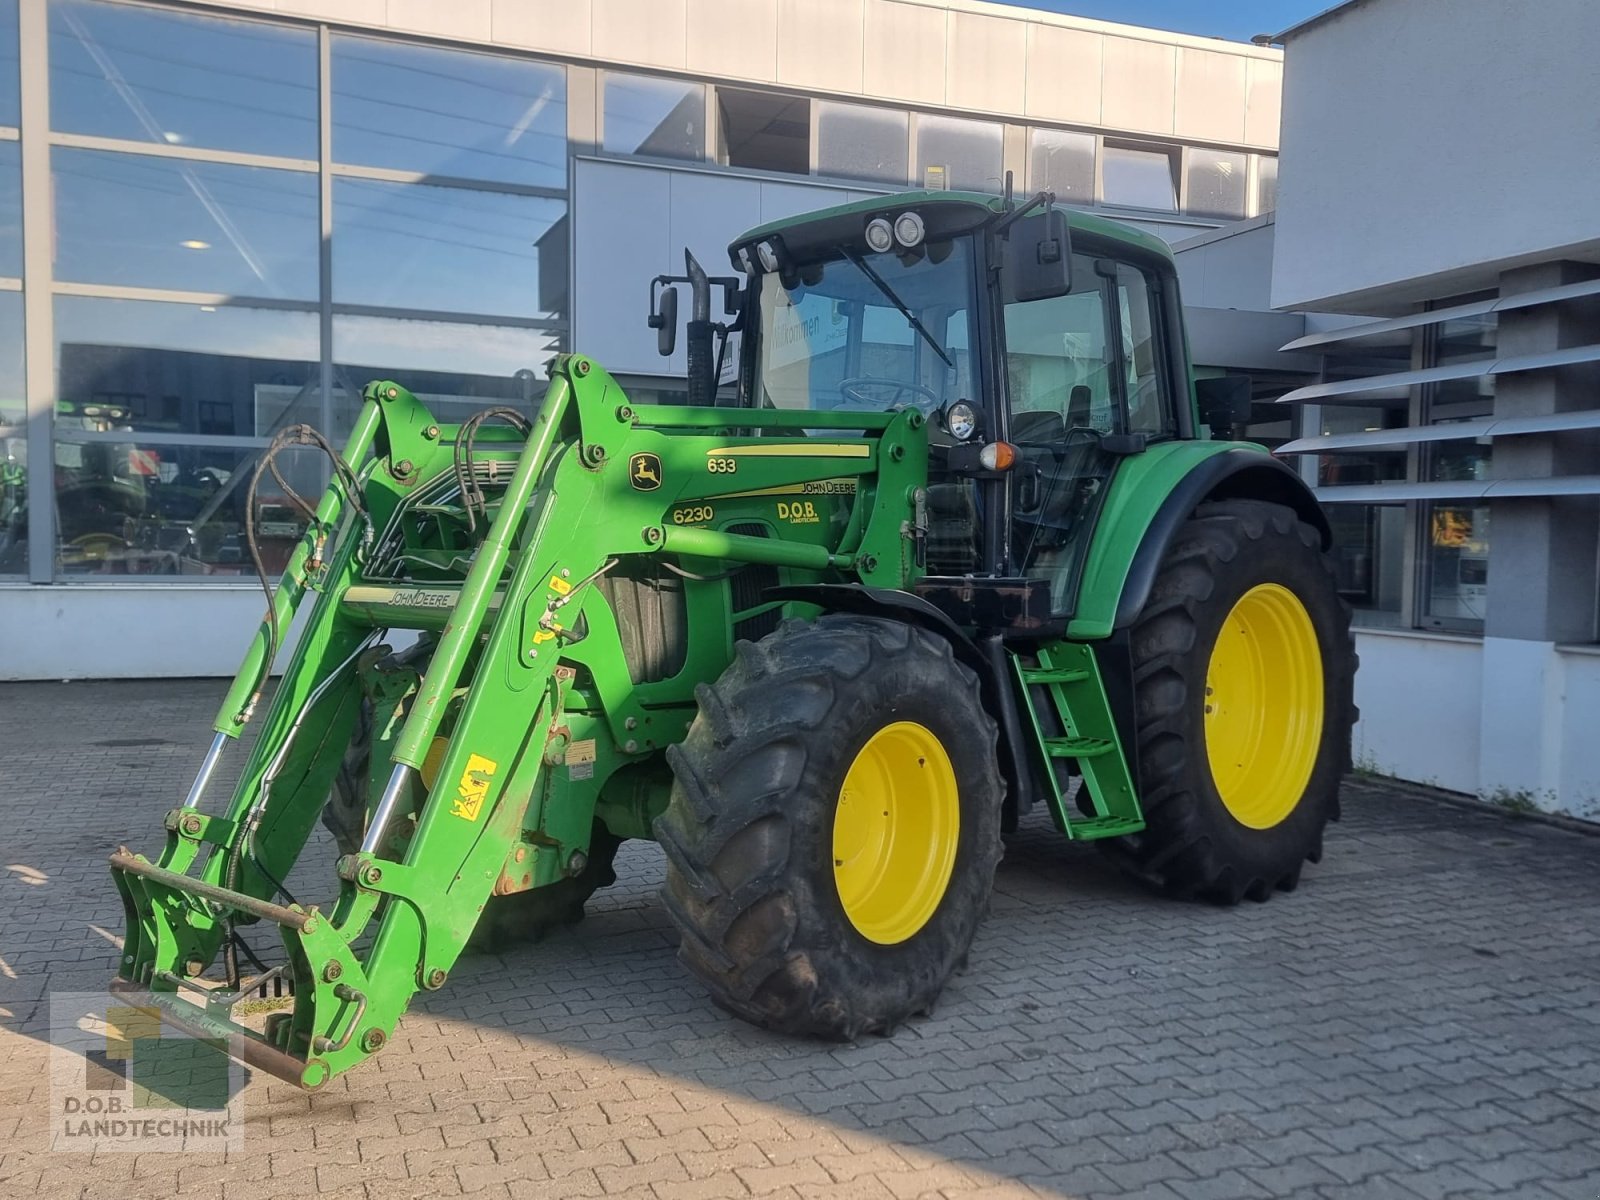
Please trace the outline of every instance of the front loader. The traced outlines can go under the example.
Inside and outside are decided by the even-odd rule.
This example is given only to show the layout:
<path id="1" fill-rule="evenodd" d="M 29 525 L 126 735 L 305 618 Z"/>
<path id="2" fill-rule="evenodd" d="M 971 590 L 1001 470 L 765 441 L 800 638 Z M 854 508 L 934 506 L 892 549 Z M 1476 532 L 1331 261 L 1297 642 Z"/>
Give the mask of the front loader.
<path id="1" fill-rule="evenodd" d="M 1228 440 L 1249 409 L 1232 381 L 1192 381 L 1173 262 L 1160 241 L 1034 197 L 1024 203 L 965 193 L 906 193 L 754 229 L 729 247 L 734 275 L 657 278 L 650 322 L 673 350 L 679 285 L 690 289 L 688 406 L 635 405 L 602 366 L 578 353 L 556 357 L 541 395 L 445 425 L 398 382 L 373 382 L 342 452 L 301 426 L 276 438 L 255 478 L 294 444 L 328 453 L 334 470 L 215 722 L 215 739 L 154 860 L 122 850 L 111 861 L 129 922 L 116 990 L 144 997 L 180 1027 L 232 1042 L 251 1064 L 313 1090 L 381 1050 L 416 991 L 442 988 L 468 944 L 495 946 L 577 918 L 625 838 L 655 838 L 667 857 L 661 902 L 682 936 L 680 957 L 724 1008 L 774 1030 L 839 1038 L 886 1032 L 930 1007 L 965 957 L 988 903 L 1004 832 L 1041 804 L 1064 837 L 1099 841 L 1126 867 L 1170 893 L 1230 903 L 1292 889 L 1320 849 L 1348 757 L 1354 653 L 1326 554 L 1329 527 L 1301 479 L 1259 447 Z M 321 819 L 341 851 L 316 905 L 292 895 L 286 883 Z M 206 801 L 215 766 L 253 718 L 261 725 L 227 805 Z M 236 1013 L 270 983 L 294 999 L 259 1025 Z M 266 681 L 297 616 L 298 634 L 274 689 Z"/>

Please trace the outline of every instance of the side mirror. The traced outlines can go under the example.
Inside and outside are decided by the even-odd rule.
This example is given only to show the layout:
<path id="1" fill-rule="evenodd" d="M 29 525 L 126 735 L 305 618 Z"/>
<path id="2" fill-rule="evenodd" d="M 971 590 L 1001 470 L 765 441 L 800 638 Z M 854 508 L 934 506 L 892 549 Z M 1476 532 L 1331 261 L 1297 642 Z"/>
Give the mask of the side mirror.
<path id="1" fill-rule="evenodd" d="M 1251 381 L 1245 375 L 1195 379 L 1194 386 L 1201 422 L 1210 428 L 1213 439 L 1224 440 L 1232 438 L 1234 427 L 1248 423 L 1251 416 Z"/>
<path id="2" fill-rule="evenodd" d="M 655 304 L 647 322 L 649 327 L 657 330 L 658 338 L 658 352 L 663 357 L 670 357 L 675 349 L 678 327 L 678 295 L 674 286 L 664 286 L 659 295 L 657 308 Z"/>
<path id="3" fill-rule="evenodd" d="M 1019 301 L 1046 299 L 1067 294 L 1071 287 L 1071 252 L 1069 228 L 1065 213 L 1052 207 L 1015 221 L 1007 235 L 1005 262 L 1008 295 Z"/>

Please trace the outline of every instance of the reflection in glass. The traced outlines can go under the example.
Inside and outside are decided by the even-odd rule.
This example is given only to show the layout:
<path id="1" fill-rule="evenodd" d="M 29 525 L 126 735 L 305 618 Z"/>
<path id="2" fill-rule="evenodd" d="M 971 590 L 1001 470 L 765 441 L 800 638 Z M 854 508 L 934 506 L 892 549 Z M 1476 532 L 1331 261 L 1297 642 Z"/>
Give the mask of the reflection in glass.
<path id="1" fill-rule="evenodd" d="M 1427 545 L 1424 624 L 1449 627 L 1480 627 L 1486 613 L 1490 515 L 1488 505 L 1430 503 L 1424 507 Z"/>
<path id="2" fill-rule="evenodd" d="M 25 573 L 27 569 L 26 441 L 21 426 L 26 414 L 23 368 L 24 364 L 22 298 L 20 293 L 0 291 L 0 427 L 13 426 L 12 433 L 0 432 L 0 576 Z"/>
<path id="3" fill-rule="evenodd" d="M 315 301 L 318 293 L 318 187 L 315 174 L 57 147 L 51 152 L 56 202 L 56 278 L 63 280 Z"/>
<path id="4" fill-rule="evenodd" d="M 565 309 L 567 266 L 567 229 L 565 201 L 505 193 L 341 178 L 334 183 L 334 297 L 335 302 L 524 317 L 559 317 Z"/>
<path id="5" fill-rule="evenodd" d="M 605 76 L 603 146 L 605 152 L 697 161 L 704 157 L 705 144 L 705 87 L 700 84 L 661 78 L 609 73 Z"/>
<path id="6" fill-rule="evenodd" d="M 317 158 L 317 48 L 315 31 L 124 4 L 52 0 L 49 21 L 51 127 L 66 132 L 311 159 Z"/>
<path id="7" fill-rule="evenodd" d="M 204 446 L 140 444 L 131 434 L 127 440 L 72 441 L 58 437 L 55 446 L 55 493 L 58 537 L 58 571 L 65 574 L 128 575 L 242 576 L 254 574 L 244 536 L 244 509 L 256 450 Z M 257 498 L 258 519 L 263 524 L 263 557 L 274 572 L 286 561 L 303 527 L 294 528 L 289 508 L 273 483 Z"/>
<path id="8" fill-rule="evenodd" d="M 25 575 L 28 569 L 27 557 L 28 531 L 26 438 L 20 429 L 8 433 L 0 430 L 0 577 L 11 575 Z"/>
<path id="9" fill-rule="evenodd" d="M 896 110 L 818 100 L 818 132 L 817 171 L 819 175 L 903 185 L 908 181 L 908 114 Z"/>
<path id="10" fill-rule="evenodd" d="M 1093 135 L 1052 129 L 1034 129 L 1030 135 L 1030 191 L 1053 190 L 1060 201 L 1081 204 L 1093 204 L 1095 196 L 1095 162 L 1096 140 Z"/>
<path id="11" fill-rule="evenodd" d="M 20 142 L 0 141 L 0 276 L 19 278 L 22 272 L 21 181 L 20 170 Z"/>
<path id="12" fill-rule="evenodd" d="M 566 110 L 564 69 L 521 59 L 336 35 L 332 44 L 333 153 L 338 162 L 558 188 L 566 187 Z"/>
<path id="13" fill-rule="evenodd" d="M 360 405 L 362 388 L 374 379 L 393 378 L 418 395 L 439 418 L 455 422 L 481 408 L 507 402 L 520 407 L 523 392 L 515 373 L 526 368 L 534 374 L 537 395 L 545 388 L 545 365 L 561 348 L 561 334 L 521 328 L 346 315 L 335 316 L 333 353 L 335 366 L 334 419 L 336 442 L 347 436 Z"/>
<path id="14" fill-rule="evenodd" d="M 303 421 L 320 425 L 318 323 L 316 313 L 63 296 L 54 301 L 59 398 L 54 422 L 58 437 L 82 431 L 161 431 L 213 435 L 268 436 L 284 425 Z"/>
<path id="15" fill-rule="evenodd" d="M 0 292 L 0 426 L 20 424 L 26 417 L 24 373 L 23 298 L 19 292 Z"/>
<path id="16" fill-rule="evenodd" d="M 1103 148 L 1102 171 L 1102 198 L 1104 203 L 1164 211 L 1176 211 L 1178 196 L 1173 154 L 1169 150 L 1122 145 L 1108 142 Z"/>
<path id="17" fill-rule="evenodd" d="M 0 125 L 16 126 L 20 123 L 19 104 L 19 73 L 18 0 L 0 0 Z"/>
<path id="18" fill-rule="evenodd" d="M 1275 210 L 1278 178 L 1278 160 L 1276 156 L 1258 156 L 1257 160 L 1256 215 L 1264 214 Z"/>
<path id="19" fill-rule="evenodd" d="M 1191 147 L 1185 153 L 1185 211 L 1195 215 L 1239 219 L 1246 215 L 1247 189 L 1247 158 L 1244 154 Z"/>
<path id="20" fill-rule="evenodd" d="M 918 174 L 925 187 L 966 189 L 998 193 L 1002 188 L 1002 127 L 998 124 L 923 114 L 918 117 L 917 136 Z"/>

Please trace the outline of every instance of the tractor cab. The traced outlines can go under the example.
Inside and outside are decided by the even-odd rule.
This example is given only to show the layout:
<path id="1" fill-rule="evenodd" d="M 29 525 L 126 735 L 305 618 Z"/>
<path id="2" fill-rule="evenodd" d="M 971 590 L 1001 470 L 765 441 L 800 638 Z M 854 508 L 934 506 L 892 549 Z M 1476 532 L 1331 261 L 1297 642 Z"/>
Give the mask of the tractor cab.
<path id="1" fill-rule="evenodd" d="M 1057 208 L 1045 193 L 1019 206 L 977 193 L 911 193 L 842 207 L 756 229 L 732 243 L 730 257 L 743 276 L 737 403 L 748 408 L 880 412 L 916 408 L 927 418 L 930 444 L 923 592 L 949 608 L 951 594 L 972 595 L 976 580 L 989 580 L 1027 615 L 1022 626 L 1058 625 L 1073 614 L 1084 559 L 1108 483 L 1120 462 L 1160 440 L 1192 436 L 1193 423 L 1173 266 L 1164 245 L 1151 237 Z"/>

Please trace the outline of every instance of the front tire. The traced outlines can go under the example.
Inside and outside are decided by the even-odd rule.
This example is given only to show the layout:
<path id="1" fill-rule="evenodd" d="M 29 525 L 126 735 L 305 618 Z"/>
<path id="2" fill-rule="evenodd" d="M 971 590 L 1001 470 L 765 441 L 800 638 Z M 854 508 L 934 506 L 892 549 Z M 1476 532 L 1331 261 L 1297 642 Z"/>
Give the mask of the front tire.
<path id="1" fill-rule="evenodd" d="M 708 987 L 715 1002 L 744 1019 L 777 1031 L 849 1040 L 865 1032 L 887 1034 L 910 1016 L 929 1011 L 952 974 L 962 967 L 990 897 L 1000 852 L 1001 782 L 995 724 L 982 707 L 977 677 L 954 659 L 949 642 L 915 626 L 883 619 L 829 614 L 810 624 L 793 621 L 757 644 L 741 643 L 734 661 L 714 686 L 697 688 L 700 711 L 684 742 L 668 751 L 677 780 L 668 809 L 654 827 L 669 862 L 662 903 L 682 935 L 680 958 Z"/>
<path id="2" fill-rule="evenodd" d="M 1169 550 L 1131 637 L 1145 831 L 1107 847 L 1129 867 L 1175 894 L 1235 903 L 1295 889 L 1304 862 L 1320 860 L 1325 825 L 1339 815 L 1338 788 L 1348 766 L 1356 661 L 1349 629 L 1349 611 L 1338 595 L 1330 562 L 1320 549 L 1319 535 L 1286 506 L 1240 499 L 1203 505 L 1180 532 Z"/>

